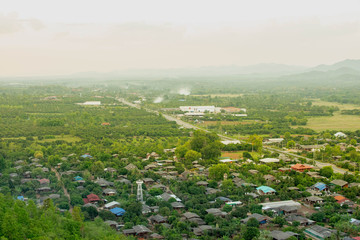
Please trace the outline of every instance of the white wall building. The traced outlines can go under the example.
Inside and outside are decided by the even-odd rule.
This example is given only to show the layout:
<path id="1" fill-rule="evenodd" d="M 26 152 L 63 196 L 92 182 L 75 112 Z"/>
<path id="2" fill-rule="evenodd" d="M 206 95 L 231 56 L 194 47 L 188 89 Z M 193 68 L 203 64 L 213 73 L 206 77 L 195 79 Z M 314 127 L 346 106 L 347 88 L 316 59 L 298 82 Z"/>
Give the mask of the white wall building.
<path id="1" fill-rule="evenodd" d="M 101 105 L 101 101 L 87 101 L 81 104 L 81 105 L 96 106 L 100 106 Z"/>
<path id="2" fill-rule="evenodd" d="M 180 110 L 184 112 L 195 113 L 202 113 L 206 112 L 215 113 L 219 113 L 221 109 L 221 108 L 213 106 L 180 106 Z"/>

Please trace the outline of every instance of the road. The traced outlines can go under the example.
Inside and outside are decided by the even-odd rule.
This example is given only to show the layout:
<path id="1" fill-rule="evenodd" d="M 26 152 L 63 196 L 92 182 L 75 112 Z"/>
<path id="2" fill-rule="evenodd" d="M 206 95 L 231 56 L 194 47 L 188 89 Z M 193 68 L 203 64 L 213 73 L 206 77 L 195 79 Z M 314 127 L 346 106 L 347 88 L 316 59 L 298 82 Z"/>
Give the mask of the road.
<path id="1" fill-rule="evenodd" d="M 52 170 L 55 174 L 58 180 L 61 184 L 64 194 L 68 199 L 69 209 L 71 213 L 73 208 L 71 204 L 71 199 L 69 194 L 62 181 L 61 182 L 61 177 L 60 175 L 55 168 L 51 168 L 51 172 Z"/>
<path id="2" fill-rule="evenodd" d="M 288 156 L 291 156 L 299 158 L 300 157 L 305 159 L 308 161 L 315 161 L 315 166 L 322 168 L 326 166 L 331 166 L 334 172 L 343 174 L 347 173 L 351 174 L 353 173 L 345 169 L 340 168 L 335 165 L 334 164 L 321 162 L 310 158 L 300 156 L 296 154 L 290 153 L 286 151 L 281 150 L 266 146 L 263 146 L 263 148 L 272 152 L 276 152 L 284 154 Z M 202 130 L 208 132 L 210 132 L 208 130 L 200 128 L 194 125 L 184 121 L 167 114 L 161 113 L 166 119 L 170 121 L 174 121 L 179 125 L 185 128 L 198 130 Z M 141 109 L 140 105 L 129 102 L 122 98 L 117 98 L 117 100 L 129 106 L 139 109 Z M 233 138 L 219 134 L 217 135 L 223 140 L 228 140 L 232 141 L 239 140 L 234 138 Z M 143 108 L 144 110 L 158 114 L 159 114 L 159 111 Z"/>

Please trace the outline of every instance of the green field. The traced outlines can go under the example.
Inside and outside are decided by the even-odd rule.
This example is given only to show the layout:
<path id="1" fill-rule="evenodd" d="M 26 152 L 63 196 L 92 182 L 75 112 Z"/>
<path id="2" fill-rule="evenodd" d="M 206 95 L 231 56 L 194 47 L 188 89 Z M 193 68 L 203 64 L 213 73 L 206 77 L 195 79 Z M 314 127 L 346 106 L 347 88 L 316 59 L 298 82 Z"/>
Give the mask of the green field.
<path id="1" fill-rule="evenodd" d="M 360 109 L 360 106 L 355 105 L 351 104 L 343 104 L 339 103 L 322 101 L 318 99 L 313 100 L 313 105 L 324 106 L 332 106 L 337 107 L 341 110 L 334 113 L 334 115 L 332 116 L 313 117 L 309 118 L 306 127 L 313 129 L 317 131 L 330 130 L 351 130 L 351 131 L 360 129 L 360 116 L 352 115 L 341 115 L 340 112 L 342 110 Z"/>
<path id="2" fill-rule="evenodd" d="M 315 117 L 309 118 L 306 127 L 313 129 L 317 131 L 330 130 L 350 130 L 352 131 L 360 129 L 360 116 L 352 115 L 342 115 L 338 112 L 336 112 L 333 116 Z"/>
<path id="3" fill-rule="evenodd" d="M 318 99 L 314 99 L 312 103 L 313 105 L 322 106 L 330 106 L 337 107 L 341 110 L 347 110 L 356 109 L 360 109 L 360 106 L 352 104 L 343 104 L 334 102 L 330 102 L 322 101 Z"/>

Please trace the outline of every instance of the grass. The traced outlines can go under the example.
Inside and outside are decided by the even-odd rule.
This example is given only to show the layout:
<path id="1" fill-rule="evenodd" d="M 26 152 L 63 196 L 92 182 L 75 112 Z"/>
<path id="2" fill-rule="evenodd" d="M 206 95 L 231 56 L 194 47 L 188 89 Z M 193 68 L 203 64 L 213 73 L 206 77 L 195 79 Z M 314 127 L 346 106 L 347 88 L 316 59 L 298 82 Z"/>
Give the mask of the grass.
<path id="1" fill-rule="evenodd" d="M 310 128 L 316 131 L 331 130 L 347 130 L 352 131 L 360 129 L 360 116 L 354 115 L 342 115 L 338 112 L 335 112 L 333 116 L 329 116 L 315 117 L 309 118 L 306 127 Z"/>
<path id="2" fill-rule="evenodd" d="M 360 109 L 360 106 L 352 104 L 344 104 L 333 102 L 322 101 L 319 99 L 313 99 L 313 105 L 322 106 L 328 106 L 339 107 L 340 111 L 334 112 L 333 116 L 328 116 L 310 117 L 306 126 L 304 127 L 310 128 L 316 131 L 333 130 L 347 130 L 352 131 L 360 129 L 360 116 L 352 115 L 340 115 L 341 109 L 342 110 Z M 295 126 L 298 127 L 300 126 Z"/>
<path id="3" fill-rule="evenodd" d="M 322 101 L 318 99 L 314 99 L 312 103 L 313 105 L 322 106 L 332 106 L 337 107 L 341 110 L 347 110 L 356 109 L 360 109 L 360 106 L 352 104 L 343 104 L 334 102 L 330 102 Z"/>

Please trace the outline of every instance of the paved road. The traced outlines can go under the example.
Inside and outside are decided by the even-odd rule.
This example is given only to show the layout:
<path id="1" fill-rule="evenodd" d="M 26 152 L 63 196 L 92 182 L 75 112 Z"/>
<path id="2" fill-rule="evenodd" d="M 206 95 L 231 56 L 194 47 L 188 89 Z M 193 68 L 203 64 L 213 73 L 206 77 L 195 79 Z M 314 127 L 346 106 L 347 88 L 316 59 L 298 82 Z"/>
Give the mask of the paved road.
<path id="1" fill-rule="evenodd" d="M 209 131 L 198 127 L 194 125 L 187 122 L 181 120 L 170 115 L 162 113 L 162 114 L 166 119 L 170 121 L 174 121 L 179 125 L 185 128 L 193 129 L 197 130 L 201 130 L 209 132 Z M 320 168 L 322 168 L 326 166 L 331 166 L 334 172 L 337 173 L 345 174 L 347 171 L 350 175 L 351 174 L 353 173 L 345 169 L 340 168 L 335 165 L 330 163 L 326 163 L 315 160 L 315 165 Z M 266 146 L 264 146 L 264 148 L 272 152 L 276 152 L 295 157 L 300 157 L 305 159 L 308 161 L 314 161 L 314 159 L 309 158 L 300 156 L 296 154 Z M 117 100 L 129 106 L 141 109 L 140 105 L 129 102 L 122 98 L 118 98 Z M 217 135 L 223 140 L 228 140 L 232 141 L 239 140 L 234 138 L 233 138 L 219 134 Z M 159 114 L 159 112 L 154 110 L 144 108 L 146 111 L 151 112 L 158 114 Z"/>

